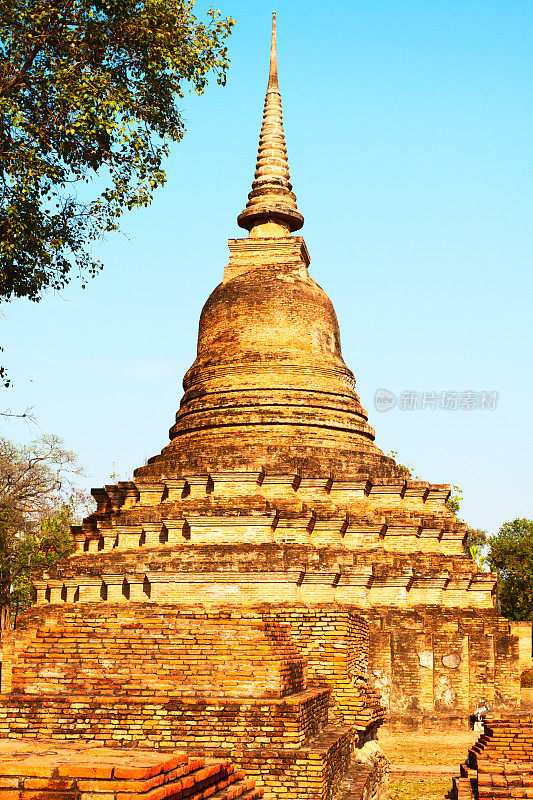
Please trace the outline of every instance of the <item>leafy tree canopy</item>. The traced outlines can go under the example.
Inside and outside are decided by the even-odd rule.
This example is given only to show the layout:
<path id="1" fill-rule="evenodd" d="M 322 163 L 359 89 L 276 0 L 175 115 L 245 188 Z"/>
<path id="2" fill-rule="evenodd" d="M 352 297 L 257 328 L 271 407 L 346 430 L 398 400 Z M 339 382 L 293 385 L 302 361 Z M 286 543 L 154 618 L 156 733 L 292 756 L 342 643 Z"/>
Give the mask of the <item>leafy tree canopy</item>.
<path id="1" fill-rule="evenodd" d="M 486 548 L 488 540 L 488 535 L 486 531 L 481 529 L 468 528 L 466 535 L 463 541 L 463 550 L 468 555 L 477 563 L 479 569 L 483 569 L 485 565 L 485 557 L 484 552 Z"/>
<path id="2" fill-rule="evenodd" d="M 502 525 L 497 534 L 488 539 L 489 549 L 487 559 L 491 569 L 499 571 L 498 594 L 501 606 L 501 613 L 506 617 L 513 620 L 533 620 L 533 520 L 525 519 L 516 519 Z"/>
<path id="3" fill-rule="evenodd" d="M 73 551 L 74 545 L 70 531 L 81 497 L 72 483 L 75 476 L 82 472 L 73 453 L 64 449 L 61 440 L 53 436 L 44 436 L 27 446 L 19 447 L 4 438 L 0 438 L 0 614 L 3 629 L 8 622 L 10 607 L 23 608 L 30 603 L 33 596 L 31 577 L 34 571 L 46 570 Z"/>
<path id="4" fill-rule="evenodd" d="M 73 272 L 84 280 L 102 267 L 90 255 L 90 241 L 116 228 L 122 211 L 149 204 L 154 190 L 166 180 L 161 161 L 168 154 L 170 143 L 180 141 L 186 129 L 177 104 L 187 86 L 202 94 L 211 71 L 224 84 L 228 62 L 224 42 L 234 23 L 211 8 L 205 23 L 193 16 L 193 0 L 2 0 L 0 7 L 0 300 L 24 297 L 37 302 L 46 288 L 60 289 L 68 283 Z"/>
<path id="5" fill-rule="evenodd" d="M 459 512 L 463 498 L 463 491 L 458 485 L 453 485 L 452 490 L 449 497 L 446 502 L 446 507 L 453 513 L 457 515 Z"/>

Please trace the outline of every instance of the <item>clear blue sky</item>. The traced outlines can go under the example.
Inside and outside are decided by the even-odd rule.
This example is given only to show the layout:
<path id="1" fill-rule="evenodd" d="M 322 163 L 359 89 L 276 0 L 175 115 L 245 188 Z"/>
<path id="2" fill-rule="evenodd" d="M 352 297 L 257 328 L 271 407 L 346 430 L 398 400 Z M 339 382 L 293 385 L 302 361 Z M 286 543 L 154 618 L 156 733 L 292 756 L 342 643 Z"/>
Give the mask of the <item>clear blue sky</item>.
<path id="1" fill-rule="evenodd" d="M 279 70 L 292 179 L 305 224 L 302 232 L 310 249 L 312 274 L 332 298 L 339 318 L 344 359 L 356 375 L 358 390 L 383 451 L 397 450 L 424 480 L 456 483 L 464 490 L 463 516 L 470 525 L 495 530 L 504 520 L 532 515 L 531 271 L 533 250 L 533 4 L 529 2 L 456 0 L 416 2 L 285 0 L 277 4 Z M 181 377 L 194 359 L 199 312 L 221 276 L 228 257 L 227 238 L 244 235 L 235 225 L 251 184 L 266 83 L 271 5 L 247 0 L 222 0 L 221 11 L 238 22 L 229 43 L 231 66 L 227 87 L 210 86 L 203 97 L 187 96 L 183 106 L 189 132 L 167 163 L 168 182 L 150 208 L 123 218 L 124 234 L 111 237 L 97 248 L 106 270 L 83 291 L 78 283 L 36 305 L 17 300 L 1 309 L 2 340 L 14 387 L 3 391 L 3 409 L 32 407 L 39 427 L 4 422 L 3 434 L 20 441 L 47 431 L 60 434 L 87 469 L 87 487 L 106 484 L 112 471 L 127 480 L 136 466 L 165 446 L 181 394 Z M 381 387 L 392 392 L 498 391 L 496 410 L 375 410 L 374 393 Z"/>

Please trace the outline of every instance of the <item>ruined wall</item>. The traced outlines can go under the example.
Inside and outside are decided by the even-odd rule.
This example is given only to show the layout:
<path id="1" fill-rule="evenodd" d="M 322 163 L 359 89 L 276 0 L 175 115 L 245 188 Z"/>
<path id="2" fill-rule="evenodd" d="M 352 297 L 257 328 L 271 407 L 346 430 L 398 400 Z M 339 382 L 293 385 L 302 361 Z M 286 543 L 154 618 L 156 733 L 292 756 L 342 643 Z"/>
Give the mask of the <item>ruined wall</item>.
<path id="1" fill-rule="evenodd" d="M 532 649 L 532 623 L 528 621 L 510 621 L 510 628 L 512 635 L 518 637 L 519 642 L 520 670 L 522 671 L 529 669 L 533 666 Z"/>
<path id="2" fill-rule="evenodd" d="M 496 800 L 502 798 L 529 798 L 533 796 L 533 719 L 529 713 L 508 713 L 503 715 L 491 715 L 486 718 L 483 733 L 475 744 L 468 751 L 468 769 L 462 764 L 460 768 L 461 776 L 453 779 L 452 799 L 457 800 Z"/>
<path id="3" fill-rule="evenodd" d="M 422 606 L 404 610 L 385 608 L 362 612 L 370 624 L 369 679 L 389 710 L 391 721 L 413 720 L 431 714 L 454 717 L 465 722 L 476 706 L 485 702 L 493 708 L 516 708 L 520 706 L 520 663 L 518 638 L 512 635 L 509 622 L 492 610 L 459 609 L 455 610 Z"/>

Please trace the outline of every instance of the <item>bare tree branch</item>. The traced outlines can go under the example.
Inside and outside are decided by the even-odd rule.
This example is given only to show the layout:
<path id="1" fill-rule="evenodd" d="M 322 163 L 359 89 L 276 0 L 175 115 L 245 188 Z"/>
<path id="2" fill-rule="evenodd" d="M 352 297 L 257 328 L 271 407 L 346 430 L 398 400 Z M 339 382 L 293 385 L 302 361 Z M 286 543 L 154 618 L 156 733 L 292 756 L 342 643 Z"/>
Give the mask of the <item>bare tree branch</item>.
<path id="1" fill-rule="evenodd" d="M 8 409 L 2 412 L 0 412 L 0 416 L 6 418 L 12 418 L 25 419 L 32 423 L 35 423 L 35 418 L 32 407 L 28 407 L 25 411 L 20 413 L 12 412 Z"/>
<path id="2" fill-rule="evenodd" d="M 0 620 L 7 620 L 10 616 L 2 612 L 15 598 L 19 608 L 24 608 L 31 602 L 32 592 L 31 575 L 32 571 L 48 569 L 74 549 L 69 527 L 75 520 L 76 506 L 81 497 L 74 480 L 83 473 L 73 452 L 65 449 L 62 440 L 55 436 L 46 435 L 22 447 L 0 436 Z"/>

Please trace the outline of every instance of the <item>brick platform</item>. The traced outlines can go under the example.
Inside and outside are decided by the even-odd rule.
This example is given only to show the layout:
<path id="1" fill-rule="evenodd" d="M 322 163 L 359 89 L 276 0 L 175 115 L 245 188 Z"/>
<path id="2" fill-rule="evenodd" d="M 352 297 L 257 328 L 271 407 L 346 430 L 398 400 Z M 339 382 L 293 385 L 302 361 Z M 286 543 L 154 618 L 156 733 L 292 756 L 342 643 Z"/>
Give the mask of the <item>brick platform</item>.
<path id="1" fill-rule="evenodd" d="M 232 748 L 238 745 L 296 748 L 304 744 L 327 725 L 329 689 L 311 689 L 282 699 L 260 698 L 233 699 L 212 697 L 153 696 L 149 700 L 141 697 L 118 698 L 111 696 L 13 694 L 6 698 L 0 696 L 0 736 L 19 735 L 67 740 L 74 736 L 108 745 L 137 745 L 167 750 L 176 747 Z"/>
<path id="2" fill-rule="evenodd" d="M 366 687 L 367 627 L 363 619 L 347 612 L 312 613 L 305 609 L 263 610 L 185 609 L 173 604 L 106 604 L 104 614 L 100 607 L 65 605 L 58 608 L 37 606 L 23 617 L 19 629 L 5 638 L 4 677 L 0 699 L 0 736 L 35 741 L 92 742 L 111 747 L 137 748 L 173 752 L 177 750 L 204 751 L 211 756 L 228 758 L 265 788 L 269 799 L 290 790 L 292 797 L 329 800 L 350 762 L 357 738 L 370 732 L 380 720 L 383 711 Z M 335 712 L 329 719 L 329 705 L 333 694 Z"/>
<path id="3" fill-rule="evenodd" d="M 80 744 L 60 744 L 46 741 L 30 742 L 3 740 L 0 744 L 0 796 L 5 800 L 137 800 L 186 800 L 205 800 L 208 796 L 214 800 L 257 800 L 263 796 L 263 791 L 255 787 L 255 782 L 245 777 L 244 772 L 235 770 L 229 759 L 208 759 L 179 752 L 164 756 L 146 750 L 111 749 Z"/>

